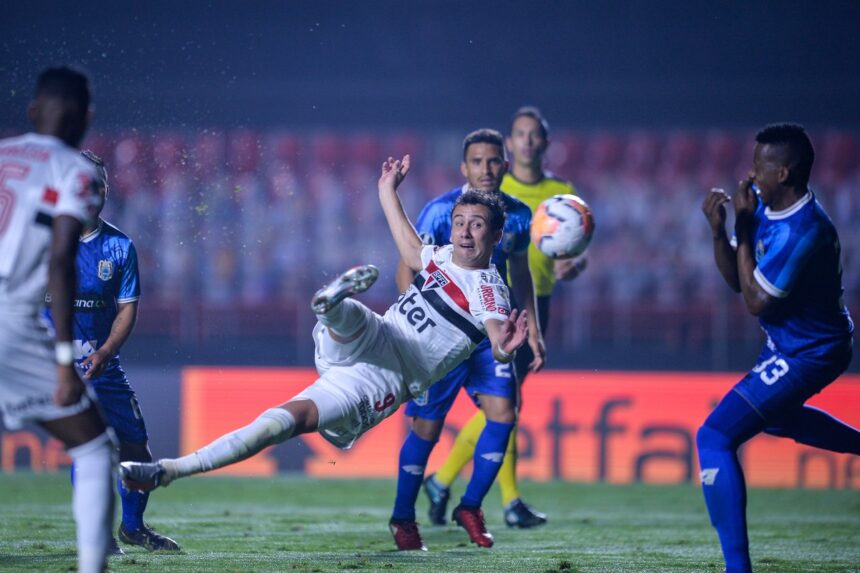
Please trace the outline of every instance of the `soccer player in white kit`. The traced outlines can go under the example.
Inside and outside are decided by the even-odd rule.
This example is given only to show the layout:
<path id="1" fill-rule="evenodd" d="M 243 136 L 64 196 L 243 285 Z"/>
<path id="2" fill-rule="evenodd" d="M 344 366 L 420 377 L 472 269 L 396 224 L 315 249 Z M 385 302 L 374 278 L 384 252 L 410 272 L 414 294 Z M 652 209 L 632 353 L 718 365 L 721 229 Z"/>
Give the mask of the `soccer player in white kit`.
<path id="1" fill-rule="evenodd" d="M 409 155 L 400 160 L 385 160 L 378 184 L 379 197 L 391 232 L 404 262 L 418 274 L 409 289 L 381 316 L 349 297 L 370 288 L 379 273 L 371 264 L 353 268 L 316 293 L 311 305 L 319 320 L 314 330 L 315 359 L 320 378 L 288 402 L 265 411 L 247 426 L 227 434 L 187 456 L 150 463 L 123 462 L 120 469 L 127 487 L 147 490 L 170 483 L 176 479 L 226 466 L 247 458 L 267 447 L 304 433 L 316 431 L 339 448 L 349 449 L 358 437 L 395 412 L 402 403 L 416 396 L 470 355 L 485 336 L 490 338 L 497 360 L 508 363 L 527 337 L 527 315 L 511 309 L 508 290 L 489 258 L 501 237 L 505 218 L 503 204 L 495 196 L 477 191 L 465 192 L 453 210 L 451 244 L 443 247 L 425 246 L 405 214 L 396 190 L 410 169 Z"/>
<path id="2" fill-rule="evenodd" d="M 27 112 L 36 132 L 0 141 L 0 410 L 7 428 L 16 429 L 26 422 L 35 422 L 64 444 L 74 462 L 73 507 L 77 533 L 78 571 L 89 573 L 105 570 L 114 513 L 115 445 L 73 364 L 72 319 L 75 284 L 75 257 L 80 232 L 96 215 L 101 198 L 96 188 L 96 170 L 77 150 L 91 119 L 89 79 L 81 72 L 64 67 L 47 69 L 39 75 L 34 99 Z M 46 291 L 51 295 L 55 338 L 41 317 Z"/>

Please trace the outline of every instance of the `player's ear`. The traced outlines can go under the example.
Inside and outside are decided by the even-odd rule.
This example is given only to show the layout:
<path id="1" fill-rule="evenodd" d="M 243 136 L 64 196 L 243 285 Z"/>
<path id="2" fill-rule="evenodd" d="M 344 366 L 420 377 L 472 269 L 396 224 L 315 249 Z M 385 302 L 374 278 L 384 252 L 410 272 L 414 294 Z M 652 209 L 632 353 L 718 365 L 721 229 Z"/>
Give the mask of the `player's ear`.
<path id="1" fill-rule="evenodd" d="M 551 140 L 548 136 L 543 139 L 543 141 L 542 145 L 540 149 L 540 153 L 544 153 L 550 145 L 551 144 Z"/>
<path id="2" fill-rule="evenodd" d="M 464 177 L 468 178 L 468 174 L 467 167 L 465 161 L 462 161 L 460 167 L 460 171 L 463 177 Z"/>
<path id="3" fill-rule="evenodd" d="M 778 182 L 781 184 L 788 182 L 791 176 L 791 171 L 788 167 L 783 165 L 778 168 L 777 173 Z"/>
<path id="4" fill-rule="evenodd" d="M 494 245 L 498 245 L 500 242 L 502 238 L 503 234 L 503 229 L 500 229 L 494 232 Z"/>

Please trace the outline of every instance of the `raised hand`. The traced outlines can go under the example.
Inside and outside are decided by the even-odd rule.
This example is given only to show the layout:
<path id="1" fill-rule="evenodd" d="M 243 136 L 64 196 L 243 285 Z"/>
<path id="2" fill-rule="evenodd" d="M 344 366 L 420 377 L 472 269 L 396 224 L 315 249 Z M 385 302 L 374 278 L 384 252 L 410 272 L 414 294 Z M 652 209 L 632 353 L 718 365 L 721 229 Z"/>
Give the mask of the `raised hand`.
<path id="1" fill-rule="evenodd" d="M 737 191 L 732 199 L 735 212 L 735 230 L 739 240 L 745 240 L 752 230 L 754 215 L 757 205 L 757 200 L 755 192 L 752 187 L 753 183 L 753 178 L 749 177 L 740 181 L 738 187 Z"/>
<path id="2" fill-rule="evenodd" d="M 715 237 L 725 231 L 726 213 L 726 204 L 732 200 L 723 189 L 717 188 L 712 188 L 705 198 L 702 206 L 702 210 L 712 229 Z"/>
<path id="3" fill-rule="evenodd" d="M 382 163 L 381 174 L 378 183 L 378 187 L 379 191 L 395 191 L 405 178 L 410 168 L 411 158 L 407 153 L 401 160 L 395 160 L 392 156 Z"/>
<path id="4" fill-rule="evenodd" d="M 502 325 L 501 335 L 499 339 L 499 347 L 506 353 L 511 354 L 519 348 L 526 340 L 528 336 L 527 317 L 527 310 L 520 311 L 513 309 L 510 316 Z"/>
<path id="5" fill-rule="evenodd" d="M 733 199 L 733 203 L 735 211 L 736 217 L 740 218 L 754 215 L 757 205 L 757 200 L 755 192 L 753 189 L 753 178 L 749 177 L 739 182 L 737 191 Z"/>
<path id="6" fill-rule="evenodd" d="M 578 277 L 586 268 L 588 264 L 588 256 L 584 254 L 578 257 L 567 259 L 558 259 L 554 261 L 554 273 L 556 280 L 565 281 L 572 280 Z"/>

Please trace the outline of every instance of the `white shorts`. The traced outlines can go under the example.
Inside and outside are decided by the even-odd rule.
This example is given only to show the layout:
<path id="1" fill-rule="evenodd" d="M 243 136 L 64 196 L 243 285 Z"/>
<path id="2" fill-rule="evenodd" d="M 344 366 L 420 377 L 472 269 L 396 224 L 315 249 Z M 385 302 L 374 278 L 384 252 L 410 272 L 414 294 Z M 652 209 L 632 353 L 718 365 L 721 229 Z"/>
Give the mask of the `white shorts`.
<path id="1" fill-rule="evenodd" d="M 326 327 L 318 323 L 313 330 L 316 348 L 315 359 L 320 378 L 313 384 L 296 396 L 293 400 L 309 399 L 315 403 L 319 412 L 319 433 L 329 442 L 341 449 L 349 449 L 361 435 L 395 412 L 400 405 L 412 397 L 405 382 L 401 363 L 382 325 L 382 318 L 368 309 L 368 327 L 359 338 L 347 344 L 341 344 L 331 339 Z"/>
<path id="2" fill-rule="evenodd" d="M 91 399 L 85 392 L 78 403 L 64 407 L 57 406 L 52 399 L 57 386 L 57 377 L 53 337 L 37 312 L 22 314 L 0 308 L 0 409 L 6 429 L 17 430 L 26 422 L 50 421 L 74 415 L 91 408 Z"/>

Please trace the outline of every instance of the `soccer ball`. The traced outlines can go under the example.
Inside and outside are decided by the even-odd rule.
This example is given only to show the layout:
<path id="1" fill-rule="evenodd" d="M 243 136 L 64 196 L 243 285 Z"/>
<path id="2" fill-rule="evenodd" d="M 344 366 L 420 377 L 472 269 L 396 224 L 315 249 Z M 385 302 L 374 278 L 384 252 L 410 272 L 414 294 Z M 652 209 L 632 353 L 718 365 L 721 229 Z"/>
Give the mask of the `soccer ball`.
<path id="1" fill-rule="evenodd" d="M 578 256 L 586 250 L 592 238 L 595 227 L 593 216 L 589 207 L 581 198 L 571 194 L 564 194 L 551 197 L 543 201 L 533 214 L 530 233 L 532 241 L 541 252 L 554 259 L 563 259 Z"/>

